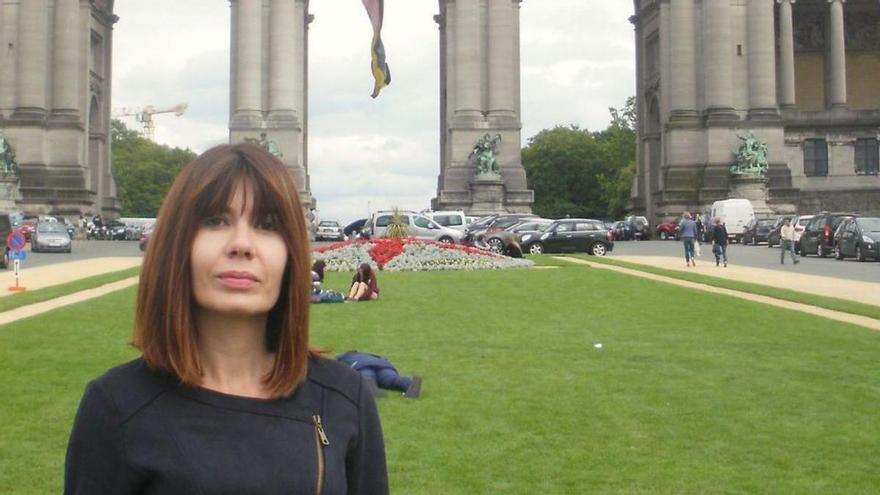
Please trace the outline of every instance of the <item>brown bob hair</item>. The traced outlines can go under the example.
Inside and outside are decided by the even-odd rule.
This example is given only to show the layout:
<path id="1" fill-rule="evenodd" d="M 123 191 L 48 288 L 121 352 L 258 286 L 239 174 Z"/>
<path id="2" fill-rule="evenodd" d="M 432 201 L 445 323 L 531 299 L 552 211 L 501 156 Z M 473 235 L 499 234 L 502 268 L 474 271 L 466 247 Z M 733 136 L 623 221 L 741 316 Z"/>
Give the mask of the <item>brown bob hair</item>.
<path id="1" fill-rule="evenodd" d="M 159 211 L 156 223 L 146 250 L 140 277 L 132 345 L 142 351 L 145 363 L 151 368 L 171 374 L 187 385 L 198 386 L 202 381 L 202 370 L 197 351 L 197 332 L 193 315 L 194 301 L 191 278 L 191 251 L 195 235 L 204 219 L 225 211 L 231 198 L 242 183 L 253 191 L 254 219 L 273 218 L 288 249 L 288 260 L 278 300 L 267 316 L 266 349 L 276 354 L 273 369 L 262 380 L 274 398 L 287 396 L 305 379 L 309 354 L 309 334 L 310 250 L 305 219 L 296 186 L 290 173 L 284 164 L 261 147 L 251 144 L 217 146 L 197 157 L 182 170 L 172 185 Z"/>

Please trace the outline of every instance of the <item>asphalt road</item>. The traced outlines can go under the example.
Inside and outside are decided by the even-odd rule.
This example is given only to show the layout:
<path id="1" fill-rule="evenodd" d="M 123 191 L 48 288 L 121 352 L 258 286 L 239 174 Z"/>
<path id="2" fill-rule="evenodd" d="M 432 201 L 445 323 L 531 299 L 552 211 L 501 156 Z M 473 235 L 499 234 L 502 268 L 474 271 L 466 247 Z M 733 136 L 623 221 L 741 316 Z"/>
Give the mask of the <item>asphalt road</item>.
<path id="1" fill-rule="evenodd" d="M 794 267 L 788 257 L 785 265 L 780 265 L 780 249 L 776 247 L 769 249 L 765 243 L 755 246 L 744 246 L 736 243 L 728 246 L 729 263 L 758 268 L 789 271 L 795 270 L 799 272 L 812 275 L 833 277 L 870 282 L 880 282 L 880 263 L 873 261 L 861 263 L 851 259 L 839 261 L 831 257 L 819 258 L 815 256 L 801 257 L 801 263 Z M 638 241 L 616 242 L 613 251 L 609 256 L 666 256 L 681 257 L 684 266 L 683 244 L 679 241 L 658 241 Z M 711 245 L 702 244 L 702 255 L 697 262 L 714 263 L 714 257 L 711 252 Z"/>
<path id="2" fill-rule="evenodd" d="M 880 263 L 871 261 L 863 263 L 850 259 L 839 261 L 832 258 L 801 257 L 802 262 L 795 268 L 787 261 L 785 266 L 779 264 L 779 248 L 768 249 L 766 244 L 757 246 L 745 246 L 734 244 L 728 248 L 728 256 L 731 264 L 776 270 L 797 270 L 802 273 L 870 282 L 880 282 Z M 27 258 L 22 268 L 42 266 L 70 261 L 107 257 L 142 257 L 137 241 L 74 241 L 73 253 L 31 253 L 28 246 Z M 615 243 L 614 251 L 608 255 L 612 257 L 631 255 L 636 256 L 664 256 L 683 257 L 682 243 L 676 241 L 630 241 Z M 714 262 L 709 245 L 704 244 L 701 260 L 705 263 Z M 333 242 L 315 242 L 315 246 L 329 245 Z"/>

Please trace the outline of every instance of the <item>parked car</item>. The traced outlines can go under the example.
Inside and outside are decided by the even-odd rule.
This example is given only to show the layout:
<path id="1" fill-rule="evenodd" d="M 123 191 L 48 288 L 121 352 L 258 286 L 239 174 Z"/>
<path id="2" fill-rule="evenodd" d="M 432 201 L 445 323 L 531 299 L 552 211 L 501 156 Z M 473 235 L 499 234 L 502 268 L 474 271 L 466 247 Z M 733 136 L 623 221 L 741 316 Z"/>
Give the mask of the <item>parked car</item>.
<path id="1" fill-rule="evenodd" d="M 728 232 L 728 238 L 736 242 L 741 242 L 745 227 L 755 216 L 753 208 L 749 200 L 745 199 L 729 199 L 714 202 L 710 214 L 711 218 L 721 218 L 725 224 Z"/>
<path id="2" fill-rule="evenodd" d="M 502 253 L 511 241 L 516 240 L 521 244 L 520 240 L 523 235 L 530 233 L 540 233 L 554 222 L 553 220 L 540 218 L 529 218 L 512 225 L 503 230 L 483 231 L 477 235 L 482 238 L 481 241 L 486 243 L 493 252 Z"/>
<path id="3" fill-rule="evenodd" d="M 678 225 L 682 218 L 675 218 L 674 220 L 667 222 L 659 224 L 656 228 L 656 232 L 660 240 L 675 239 L 677 236 L 679 225 Z"/>
<path id="4" fill-rule="evenodd" d="M 440 225 L 446 227 L 464 232 L 467 228 L 468 222 L 464 211 L 458 210 L 451 210 L 449 211 L 425 211 L 423 214 L 436 222 Z"/>
<path id="5" fill-rule="evenodd" d="M 339 222 L 335 220 L 323 220 L 318 223 L 315 234 L 315 241 L 328 239 L 332 240 L 341 241 L 345 240 L 345 234 L 343 233 L 343 229 Z"/>
<path id="6" fill-rule="evenodd" d="M 354 221 L 347 225 L 343 230 L 343 234 L 347 237 L 351 239 L 357 237 L 361 232 L 368 220 L 367 218 L 363 218 Z"/>
<path id="7" fill-rule="evenodd" d="M 409 236 L 424 240 L 431 240 L 443 243 L 451 243 L 460 244 L 464 234 L 460 231 L 444 227 L 423 215 L 410 211 L 400 211 L 399 215 L 402 223 L 407 226 Z M 393 211 L 380 211 L 373 214 L 368 226 L 371 237 L 379 238 L 384 236 L 385 231 L 392 221 Z"/>
<path id="8" fill-rule="evenodd" d="M 841 260 L 847 257 L 853 257 L 862 263 L 869 257 L 880 261 L 880 217 L 853 217 L 845 220 L 841 223 L 836 234 L 835 247 L 836 259 Z"/>
<path id="9" fill-rule="evenodd" d="M 788 214 L 779 216 L 770 231 L 767 238 L 767 245 L 771 248 L 780 244 L 781 233 L 781 229 L 784 224 L 784 220 L 788 217 L 791 221 L 791 224 L 796 228 L 799 218 L 797 214 Z"/>
<path id="10" fill-rule="evenodd" d="M 103 223 L 107 227 L 109 239 L 112 240 L 125 240 L 127 235 L 127 228 L 126 224 L 118 220 L 110 220 Z"/>
<path id="11" fill-rule="evenodd" d="M 832 253 L 834 248 L 835 243 L 834 234 L 841 223 L 845 220 L 856 216 L 855 214 L 849 213 L 836 213 L 822 212 L 814 216 L 806 227 L 800 239 L 800 243 L 801 253 L 805 256 L 811 254 L 815 254 L 820 257 L 825 257 Z"/>
<path id="12" fill-rule="evenodd" d="M 743 232 L 742 243 L 747 244 L 757 245 L 762 242 L 767 242 L 770 233 L 777 221 L 777 217 L 753 218 L 746 226 Z"/>
<path id="13" fill-rule="evenodd" d="M 609 231 L 605 229 L 601 221 L 589 219 L 561 219 L 550 224 L 543 233 L 531 235 L 523 235 L 522 240 L 523 251 L 533 254 L 568 252 L 586 252 L 593 255 L 602 256 L 613 249 L 614 244 Z"/>
<path id="14" fill-rule="evenodd" d="M 632 230 L 632 238 L 636 240 L 649 240 L 651 236 L 650 233 L 649 223 L 646 217 L 631 215 L 626 217 L 624 221 L 630 222 Z"/>
<path id="15" fill-rule="evenodd" d="M 468 226 L 464 233 L 464 242 L 470 243 L 476 240 L 479 235 L 484 235 L 496 231 L 501 231 L 526 219 L 540 218 L 536 215 L 532 214 L 497 214 L 483 217 Z"/>
<path id="16" fill-rule="evenodd" d="M 72 249 L 72 244 L 71 239 L 63 223 L 57 222 L 38 222 L 31 239 L 31 252 L 46 252 L 50 251 L 70 253 Z"/>

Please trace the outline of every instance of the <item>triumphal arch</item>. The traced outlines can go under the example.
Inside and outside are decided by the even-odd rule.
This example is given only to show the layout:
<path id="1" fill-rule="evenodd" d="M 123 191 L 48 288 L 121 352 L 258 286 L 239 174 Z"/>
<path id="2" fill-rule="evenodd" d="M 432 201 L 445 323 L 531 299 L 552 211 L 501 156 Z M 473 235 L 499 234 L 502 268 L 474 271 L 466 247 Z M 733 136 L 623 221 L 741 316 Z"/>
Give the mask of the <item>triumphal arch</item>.
<path id="1" fill-rule="evenodd" d="M 110 160 L 110 124 L 113 29 L 125 29 L 114 13 L 114 0 L 6 0 L 0 4 L 0 102 L 0 130 L 16 152 L 19 180 L 14 206 L 26 211 L 73 215 L 86 212 L 119 213 Z M 439 0 L 439 13 L 435 16 L 440 38 L 440 171 L 434 209 L 461 208 L 472 214 L 529 211 L 533 200 L 521 161 L 519 0 Z M 316 20 L 309 12 L 309 0 L 231 0 L 231 58 L 229 142 L 251 140 L 269 145 L 291 170 L 306 204 L 314 204 L 309 181 L 308 140 L 308 26 Z M 369 56 L 365 55 L 364 73 L 369 77 Z M 362 8 L 358 0 L 352 0 L 351 8 Z M 484 168 L 487 153 L 493 168 Z M 491 150 L 479 147 L 491 141 Z"/>

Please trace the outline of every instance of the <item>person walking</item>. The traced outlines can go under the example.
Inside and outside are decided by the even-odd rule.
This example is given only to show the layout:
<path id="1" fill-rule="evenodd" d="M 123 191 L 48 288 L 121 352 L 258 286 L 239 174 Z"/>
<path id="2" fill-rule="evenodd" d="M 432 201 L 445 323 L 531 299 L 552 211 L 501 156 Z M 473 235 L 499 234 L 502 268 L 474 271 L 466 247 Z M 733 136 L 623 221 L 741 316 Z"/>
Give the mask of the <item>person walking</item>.
<path id="1" fill-rule="evenodd" d="M 786 217 L 780 232 L 780 261 L 784 266 L 785 255 L 787 251 L 790 253 L 793 264 L 797 264 L 800 262 L 795 252 L 795 240 L 796 234 L 795 229 L 791 224 L 791 218 Z"/>
<path id="2" fill-rule="evenodd" d="M 694 218 L 695 226 L 696 224 L 697 233 L 695 241 L 694 250 L 696 257 L 701 256 L 701 243 L 704 242 L 704 227 L 700 213 L 696 213 Z"/>
<path id="3" fill-rule="evenodd" d="M 728 243 L 728 234 L 725 225 L 722 223 L 721 218 L 716 218 L 714 227 L 712 229 L 710 235 L 713 253 L 715 255 L 716 263 L 718 267 L 723 259 L 724 267 L 727 267 L 728 260 L 726 250 Z"/>
<path id="4" fill-rule="evenodd" d="M 695 266 L 695 250 L 694 245 L 697 234 L 697 230 L 696 223 L 692 220 L 689 212 L 685 212 L 683 215 L 683 220 L 679 223 L 680 233 L 680 237 L 683 243 L 685 252 L 686 266 Z"/>

